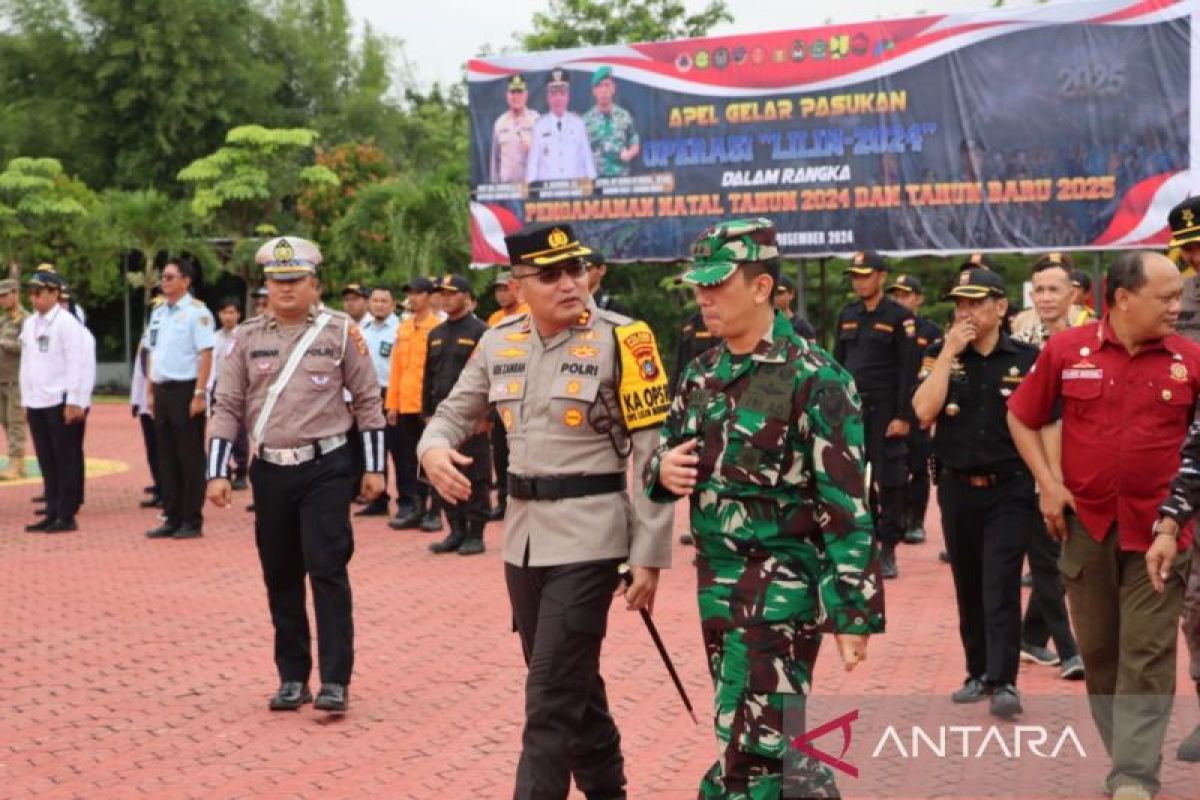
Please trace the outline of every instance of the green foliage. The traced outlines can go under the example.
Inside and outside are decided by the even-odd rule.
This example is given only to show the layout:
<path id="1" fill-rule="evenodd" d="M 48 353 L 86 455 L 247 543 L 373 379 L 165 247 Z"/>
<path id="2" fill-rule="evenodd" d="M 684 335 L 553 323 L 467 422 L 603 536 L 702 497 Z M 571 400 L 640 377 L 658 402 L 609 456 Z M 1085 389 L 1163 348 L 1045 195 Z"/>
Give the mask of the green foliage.
<path id="1" fill-rule="evenodd" d="M 733 20 L 724 0 L 712 0 L 698 12 L 689 14 L 683 0 L 550 0 L 548 11 L 534 13 L 532 32 L 517 36 L 522 50 L 531 51 L 571 48 L 592 45 L 645 42 L 705 36 L 715 25 Z"/>
<path id="2" fill-rule="evenodd" d="M 18 264 L 54 258 L 56 252 L 54 244 L 65 239 L 72 220 L 84 215 L 95 202 L 93 193 L 81 182 L 65 175 L 61 163 L 54 159 L 21 157 L 11 160 L 0 175 L 0 247 L 8 264 Z"/>

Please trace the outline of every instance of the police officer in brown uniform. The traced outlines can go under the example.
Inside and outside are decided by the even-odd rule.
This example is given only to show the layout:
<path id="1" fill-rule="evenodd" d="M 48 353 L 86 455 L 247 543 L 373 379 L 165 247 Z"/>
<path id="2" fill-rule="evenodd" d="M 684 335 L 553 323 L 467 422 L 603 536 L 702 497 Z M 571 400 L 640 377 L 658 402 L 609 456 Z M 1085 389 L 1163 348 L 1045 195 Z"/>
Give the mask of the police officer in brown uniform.
<path id="1" fill-rule="evenodd" d="M 258 252 L 256 261 L 263 266 L 269 294 L 269 310 L 236 328 L 224 354 L 209 431 L 207 497 L 221 508 L 230 504 L 229 459 L 240 422 L 247 426 L 255 459 L 249 470 L 256 512 L 255 534 L 275 632 L 275 660 L 282 686 L 269 702 L 271 710 L 292 710 L 313 699 L 307 684 L 312 665 L 304 581 L 307 573 L 312 589 L 316 619 L 321 687 L 313 706 L 337 714 L 346 711 L 353 660 L 353 628 L 347 564 L 354 550 L 349 511 L 353 491 L 347 431 L 356 423 L 364 444 L 366 466 L 360 492 L 369 500 L 382 493 L 384 469 L 384 422 L 378 380 L 361 333 L 348 315 L 321 307 L 316 272 L 322 256 L 314 243 L 288 236 L 268 241 Z M 349 404 L 343 402 L 343 387 L 352 395 Z"/>
<path id="2" fill-rule="evenodd" d="M 461 471 L 470 460 L 456 450 L 495 405 L 507 431 L 510 454 L 504 559 L 508 592 L 527 665 L 526 718 L 514 798 L 566 799 L 572 779 L 590 800 L 625 798 L 623 758 L 599 669 L 599 656 L 621 561 L 629 561 L 633 583 L 623 592 L 629 609 L 652 608 L 659 570 L 670 565 L 671 506 L 653 506 L 644 493 L 644 468 L 656 446 L 659 427 L 669 407 L 667 380 L 651 329 L 643 322 L 596 308 L 588 292 L 583 257 L 588 254 L 567 225 L 534 224 L 506 237 L 508 251 L 531 313 L 509 319 L 485 333 L 450 396 L 440 404 L 417 447 L 421 465 L 438 492 L 452 502 L 466 502 L 472 487 Z M 634 486 L 626 487 L 630 457 Z"/>

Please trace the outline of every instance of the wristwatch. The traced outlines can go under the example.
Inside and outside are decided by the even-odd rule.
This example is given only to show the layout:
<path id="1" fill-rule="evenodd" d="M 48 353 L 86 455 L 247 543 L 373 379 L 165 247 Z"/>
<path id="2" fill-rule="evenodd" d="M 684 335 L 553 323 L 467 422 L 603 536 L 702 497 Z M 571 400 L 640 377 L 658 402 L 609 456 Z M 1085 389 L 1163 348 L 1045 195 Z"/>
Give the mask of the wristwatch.
<path id="1" fill-rule="evenodd" d="M 198 389 L 193 392 L 193 397 L 204 397 L 206 393 L 203 389 Z"/>
<path id="2" fill-rule="evenodd" d="M 1172 534 L 1165 531 L 1159 531 L 1159 524 L 1163 519 L 1167 519 L 1170 517 L 1161 517 L 1152 524 L 1152 537 L 1164 536 L 1168 536 L 1168 535 L 1177 540 L 1182 532 L 1182 526 L 1176 523 L 1176 533 Z"/>

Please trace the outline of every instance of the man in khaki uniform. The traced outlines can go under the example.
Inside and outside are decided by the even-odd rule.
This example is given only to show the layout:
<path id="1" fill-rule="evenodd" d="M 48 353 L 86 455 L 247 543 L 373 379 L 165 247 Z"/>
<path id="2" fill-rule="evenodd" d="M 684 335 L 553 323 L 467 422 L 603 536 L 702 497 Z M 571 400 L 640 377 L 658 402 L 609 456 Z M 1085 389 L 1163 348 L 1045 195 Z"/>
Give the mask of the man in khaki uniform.
<path id="1" fill-rule="evenodd" d="M 526 718 L 514 798 L 566 799 L 572 779 L 588 798 L 625 798 L 625 779 L 617 729 L 610 715 L 598 664 L 611 600 L 619 582 L 617 566 L 625 560 L 632 566 L 632 584 L 623 592 L 629 609 L 652 609 L 659 570 L 670 565 L 671 506 L 652 504 L 644 494 L 644 468 L 657 443 L 659 428 L 669 407 L 667 381 L 652 333 L 646 323 L 596 308 L 588 292 L 583 258 L 591 251 L 577 243 L 569 225 L 529 225 L 505 239 L 530 314 L 509 319 L 484 334 L 450 395 L 439 405 L 418 446 L 418 457 L 432 484 L 449 503 L 468 501 L 471 487 L 463 472 L 471 460 L 455 450 L 483 423 L 494 404 L 507 434 L 510 455 L 504 557 L 508 592 L 527 665 Z M 634 486 L 626 488 L 630 457 Z"/>
<path id="2" fill-rule="evenodd" d="M 313 707 L 336 713 L 346 711 L 353 660 L 353 626 L 347 565 L 354 549 L 349 510 L 354 489 L 351 479 L 352 461 L 346 435 L 354 422 L 364 443 L 365 467 L 360 493 L 370 500 L 382 493 L 385 467 L 384 422 L 378 379 L 360 329 L 347 314 L 321 307 L 316 271 L 322 256 L 314 243 L 291 237 L 269 240 L 256 254 L 267 278 L 269 310 L 236 328 L 223 354 L 209 430 L 207 498 L 222 508 L 230 504 L 229 460 L 240 423 L 246 425 L 255 457 L 249 473 L 254 498 L 256 543 L 264 575 L 275 634 L 275 660 L 282 685 L 269 702 L 271 710 L 293 710 L 313 699 L 307 684 L 312 665 L 309 628 L 305 605 L 305 574 L 311 584 L 316 617 L 321 687 Z M 343 388 L 349 392 L 350 402 L 343 402 Z"/>
<path id="3" fill-rule="evenodd" d="M 25 425 L 20 393 L 19 372 L 21 348 L 20 333 L 26 314 L 19 302 L 18 283 L 12 279 L 2 279 L 0 283 L 0 428 L 4 428 L 7 445 L 7 467 L 0 475 L 0 480 L 15 480 L 26 476 L 24 461 Z"/>
<path id="4" fill-rule="evenodd" d="M 527 107 L 528 97 L 528 88 L 523 76 L 515 74 L 507 82 L 507 97 L 508 110 L 499 117 L 494 124 L 490 160 L 490 183 L 521 183 L 525 181 L 527 161 L 532 141 L 532 131 L 535 123 L 539 117 L 539 113 Z"/>

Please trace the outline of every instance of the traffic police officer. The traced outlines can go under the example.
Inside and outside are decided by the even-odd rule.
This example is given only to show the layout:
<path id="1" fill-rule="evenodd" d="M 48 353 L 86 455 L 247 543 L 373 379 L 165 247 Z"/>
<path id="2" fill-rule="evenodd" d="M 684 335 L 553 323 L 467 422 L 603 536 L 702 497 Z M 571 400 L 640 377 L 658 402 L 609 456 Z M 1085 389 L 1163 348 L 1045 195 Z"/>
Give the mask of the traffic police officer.
<path id="1" fill-rule="evenodd" d="M 361 332 L 347 314 L 321 307 L 316 274 L 322 256 L 315 244 L 299 238 L 283 237 L 267 241 L 256 254 L 268 282 L 269 310 L 238 327 L 224 357 L 210 427 L 207 497 L 222 508 L 230 504 L 229 457 L 239 424 L 247 424 L 256 457 L 249 470 L 255 505 L 255 537 L 267 590 L 275 638 L 275 661 L 282 685 L 268 703 L 272 710 L 292 710 L 313 699 L 307 684 L 312 665 L 309 624 L 305 608 L 305 574 L 311 583 L 316 619 L 321 687 L 314 706 L 337 714 L 346 711 L 353 661 L 353 628 L 347 564 L 354 549 L 349 514 L 351 499 L 351 463 L 346 433 L 355 421 L 363 441 L 367 464 L 360 491 L 370 500 L 382 492 L 385 456 L 382 407 L 377 378 Z M 343 387 L 351 393 L 349 405 L 342 400 Z"/>
<path id="2" fill-rule="evenodd" d="M 907 441 L 909 477 L 907 496 L 904 542 L 916 545 L 925 541 L 926 535 L 923 525 L 930 492 L 929 460 L 931 453 L 929 432 L 915 425 Z M 931 344 L 942 336 L 939 327 L 919 313 L 924 301 L 923 287 L 918 277 L 910 275 L 898 275 L 887 288 L 889 297 L 912 313 L 916 324 L 916 345 L 919 354 L 923 355 Z"/>
<path id="3" fill-rule="evenodd" d="M 844 308 L 838 316 L 834 356 L 853 376 L 863 404 L 867 457 L 871 465 L 876 529 L 881 546 L 880 568 L 885 579 L 898 576 L 895 547 L 904 537 L 905 489 L 908 477 L 907 448 L 906 443 L 913 421 L 911 397 L 919 362 L 916 344 L 916 324 L 911 312 L 885 296 L 883 289 L 889 266 L 877 253 L 867 251 L 856 253 L 849 268 L 853 291 L 860 299 Z"/>
<path id="4" fill-rule="evenodd" d="M 1179 248 L 1180 260 L 1192 274 L 1185 278 L 1180 312 L 1176 329 L 1178 333 L 1200 343 L 1200 249 L 1200 196 L 1187 198 L 1172 209 L 1167 218 L 1171 232 L 1170 248 Z M 1185 641 L 1189 651 L 1190 675 L 1200 700 L 1200 544 L 1194 541 L 1189 580 L 1183 604 L 1182 626 Z M 1182 741 L 1177 751 L 1177 759 L 1190 762 L 1200 762 L 1200 724 Z"/>
<path id="5" fill-rule="evenodd" d="M 450 393 L 488 326 L 473 313 L 474 293 L 471 283 L 462 275 L 448 273 L 436 284 L 436 292 L 442 295 L 447 320 L 430 331 L 423 384 L 422 405 L 424 417 L 432 418 L 438 406 Z M 468 502 L 446 506 L 450 532 L 443 541 L 431 544 L 429 549 L 437 554 L 457 551 L 461 556 L 484 553 L 483 531 L 489 516 L 488 489 L 491 461 L 489 434 L 485 427 L 475 432 L 459 446 L 459 451 L 474 460 L 463 470 L 472 483 Z"/>
<path id="6" fill-rule="evenodd" d="M 596 178 L 596 169 L 584 122 L 577 114 L 568 110 L 570 99 L 570 84 L 568 71 L 560 66 L 550 71 L 547 87 L 548 112 L 539 117 L 533 127 L 533 143 L 529 155 L 526 170 L 527 182 L 587 178 Z"/>
<path id="7" fill-rule="evenodd" d="M 174 258 L 164 265 L 161 277 L 164 302 L 155 308 L 150 317 L 147 339 L 149 377 L 152 385 L 147 397 L 149 408 L 154 418 L 164 517 L 162 524 L 146 533 L 147 538 L 190 539 L 200 537 L 205 488 L 204 435 L 207 384 L 212 364 L 215 329 L 213 316 L 204 303 L 191 295 L 190 290 L 194 274 L 191 265 Z"/>
<path id="8" fill-rule="evenodd" d="M 619 582 L 618 564 L 628 560 L 633 582 L 623 592 L 629 610 L 652 608 L 660 569 L 669 566 L 673 508 L 654 504 L 644 495 L 644 468 L 658 440 L 657 429 L 668 411 L 667 381 L 649 325 L 594 307 L 588 295 L 583 257 L 591 251 L 576 240 L 569 225 L 530 224 L 505 239 L 529 312 L 486 331 L 450 396 L 440 404 L 418 447 L 422 466 L 441 495 L 454 503 L 470 499 L 471 482 L 458 470 L 470 461 L 455 449 L 476 431 L 494 403 L 508 434 L 510 450 L 509 498 L 504 549 L 506 583 L 526 662 L 526 722 L 517 772 L 515 798 L 566 799 L 572 779 L 588 798 L 624 798 L 625 777 L 618 732 L 610 714 L 598 663 L 611 601 Z M 626 494 L 627 473 L 635 483 Z"/>
<path id="9" fill-rule="evenodd" d="M 1040 528 L 1034 482 L 1013 442 L 1006 423 L 1008 399 L 1038 358 L 1037 347 L 1013 340 L 1001 327 L 1008 303 L 1003 278 L 988 269 L 963 270 L 947 298 L 955 300 L 955 321 L 944 338 L 930 347 L 912 403 L 922 427 L 936 424 L 932 447 L 938 464 L 938 502 L 956 590 L 960 633 L 966 657 L 967 680 L 951 699 L 958 704 L 990 700 L 990 712 L 1005 719 L 1023 712 L 1015 686 L 1019 661 L 1021 626 L 1020 576 L 1032 532 Z"/>

